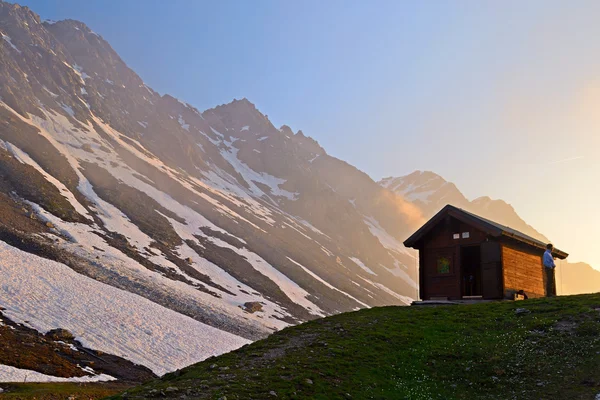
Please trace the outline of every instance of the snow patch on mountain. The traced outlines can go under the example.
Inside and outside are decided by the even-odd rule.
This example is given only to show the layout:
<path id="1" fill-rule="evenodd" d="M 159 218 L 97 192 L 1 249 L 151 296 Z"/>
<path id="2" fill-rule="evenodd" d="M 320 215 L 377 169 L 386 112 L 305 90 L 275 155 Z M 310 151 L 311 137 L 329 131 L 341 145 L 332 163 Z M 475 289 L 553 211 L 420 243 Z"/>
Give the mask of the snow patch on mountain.
<path id="1" fill-rule="evenodd" d="M 46 86 L 42 86 L 43 89 L 54 98 L 57 98 L 58 96 L 58 94 L 56 94 L 50 91 Z"/>
<path id="2" fill-rule="evenodd" d="M 10 151 L 19 161 L 33 167 L 44 176 L 46 180 L 54 185 L 61 193 L 73 206 L 79 214 L 89 217 L 87 210 L 75 198 L 72 192 L 61 182 L 49 174 L 26 153 L 17 147 L 7 141 L 5 144 L 6 149 Z"/>
<path id="3" fill-rule="evenodd" d="M 61 104 L 62 109 L 66 112 L 72 117 L 75 117 L 75 114 L 73 108 L 70 106 L 65 104 Z"/>
<path id="4" fill-rule="evenodd" d="M 376 282 L 374 282 L 361 276 L 358 276 L 358 277 L 374 287 L 384 291 L 394 297 L 403 302 L 404 304 L 409 305 L 412 303 L 413 299 L 407 296 L 401 295 L 390 289 L 384 285 L 380 283 Z"/>
<path id="5" fill-rule="evenodd" d="M 237 172 L 241 174 L 245 181 L 250 185 L 250 189 L 253 194 L 260 196 L 264 193 L 268 196 L 277 196 L 284 197 L 290 200 L 295 200 L 298 195 L 297 193 L 293 193 L 280 188 L 279 186 L 285 183 L 286 179 L 281 179 L 263 172 L 256 172 L 240 160 L 237 155 L 240 150 L 230 145 L 227 149 L 222 149 L 221 154 L 234 168 Z M 270 193 L 265 193 L 254 183 L 266 185 L 270 189 Z"/>
<path id="6" fill-rule="evenodd" d="M 395 251 L 411 255 L 404 245 L 397 239 L 388 233 L 379 223 L 374 217 L 365 217 L 365 222 L 368 227 L 370 231 L 380 242 L 385 248 Z"/>
<path id="7" fill-rule="evenodd" d="M 368 273 L 372 275 L 377 275 L 376 273 L 369 268 L 359 259 L 355 257 L 350 257 L 350 261 L 351 260 L 362 269 Z"/>
<path id="8" fill-rule="evenodd" d="M 209 240 L 218 246 L 223 248 L 227 248 L 237 253 L 249 262 L 253 268 L 268 278 L 276 284 L 291 300 L 307 309 L 313 315 L 321 316 L 325 315 L 319 307 L 307 299 L 310 294 L 296 283 L 275 268 L 261 257 L 245 248 L 239 249 L 217 238 L 212 237 L 208 237 Z"/>
<path id="9" fill-rule="evenodd" d="M 202 360 L 208 357 L 230 351 L 247 343 L 247 340 L 196 321 L 134 294 L 117 289 L 76 273 L 65 265 L 29 254 L 0 241 L 0 273 L 2 280 L 0 287 L 0 300 L 6 316 L 17 323 L 22 323 L 44 333 L 52 329 L 61 328 L 71 331 L 84 346 L 124 357 L 136 363 L 147 366 L 159 375 L 172 371 Z"/>
<path id="10" fill-rule="evenodd" d="M 355 301 L 363 306 L 368 308 L 370 307 L 368 304 L 364 303 L 347 293 L 337 288 L 326 281 L 302 265 L 289 257 L 286 258 L 303 269 L 304 271 L 323 284 L 327 287 L 340 293 Z"/>
<path id="11" fill-rule="evenodd" d="M 4 383 L 23 382 L 76 382 L 80 383 L 97 382 L 104 382 L 117 380 L 108 374 L 91 375 L 80 377 L 67 377 L 69 378 L 52 376 L 40 373 L 36 371 L 18 368 L 0 364 L 0 382 Z"/>
<path id="12" fill-rule="evenodd" d="M 394 260 L 394 267 L 390 268 L 386 266 L 382 266 L 385 268 L 395 276 L 401 278 L 411 286 L 412 288 L 417 289 L 418 285 L 415 280 L 411 278 L 407 271 L 409 270 L 406 266 L 401 264 L 398 260 Z M 415 270 L 419 269 L 415 265 Z"/>
<path id="13" fill-rule="evenodd" d="M 183 115 L 179 115 L 178 117 L 178 121 L 180 125 L 182 128 L 183 129 L 189 132 L 189 129 L 190 125 L 186 123 L 182 116 Z"/>
<path id="14" fill-rule="evenodd" d="M 9 45 L 13 49 L 19 53 L 21 53 L 21 49 L 20 51 L 12 42 L 10 37 L 9 36 L 2 33 L 1 34 L 2 37 Z"/>

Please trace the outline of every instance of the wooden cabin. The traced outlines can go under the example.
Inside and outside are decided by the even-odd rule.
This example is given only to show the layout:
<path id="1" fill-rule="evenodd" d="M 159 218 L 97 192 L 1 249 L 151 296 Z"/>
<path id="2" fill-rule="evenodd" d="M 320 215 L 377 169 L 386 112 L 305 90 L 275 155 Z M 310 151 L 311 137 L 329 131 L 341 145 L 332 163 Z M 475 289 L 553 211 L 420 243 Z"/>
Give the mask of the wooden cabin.
<path id="1" fill-rule="evenodd" d="M 425 300 L 494 299 L 513 298 L 515 294 L 522 290 L 529 298 L 545 296 L 545 276 L 541 260 L 547 244 L 520 232 L 450 205 L 447 205 L 404 242 L 405 246 L 419 250 L 419 273 L 420 299 Z M 569 254 L 555 248 L 552 255 L 556 258 L 565 259 Z"/>

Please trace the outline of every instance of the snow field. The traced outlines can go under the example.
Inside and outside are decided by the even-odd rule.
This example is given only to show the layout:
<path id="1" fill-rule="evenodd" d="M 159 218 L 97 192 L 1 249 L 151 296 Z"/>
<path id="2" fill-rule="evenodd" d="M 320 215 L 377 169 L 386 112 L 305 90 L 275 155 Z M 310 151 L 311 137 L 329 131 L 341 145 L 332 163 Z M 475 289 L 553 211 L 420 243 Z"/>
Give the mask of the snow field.
<path id="1" fill-rule="evenodd" d="M 46 332 L 52 329 L 61 328 L 71 331 L 84 346 L 120 356 L 138 364 L 145 365 L 160 375 L 200 361 L 208 357 L 233 350 L 249 342 L 245 339 L 209 326 L 131 293 L 114 288 L 76 273 L 65 265 L 25 253 L 0 241 L 0 302 L 7 317 L 18 323 L 23 323 L 41 332 Z"/>
<path id="2" fill-rule="evenodd" d="M 23 382 L 77 382 L 81 383 L 96 382 L 103 382 L 116 380 L 115 378 L 109 375 L 103 374 L 79 377 L 72 377 L 66 378 L 47 375 L 34 371 L 0 364 L 0 382 L 4 383 Z"/>

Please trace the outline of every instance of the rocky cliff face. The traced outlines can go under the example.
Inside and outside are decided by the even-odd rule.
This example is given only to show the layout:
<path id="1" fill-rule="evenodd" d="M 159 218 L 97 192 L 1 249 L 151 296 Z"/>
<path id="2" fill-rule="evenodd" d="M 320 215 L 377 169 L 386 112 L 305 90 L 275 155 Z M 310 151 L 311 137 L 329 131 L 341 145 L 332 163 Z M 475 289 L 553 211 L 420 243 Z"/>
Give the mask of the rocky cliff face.
<path id="1" fill-rule="evenodd" d="M 365 307 L 409 303 L 416 293 L 414 256 L 400 242 L 423 221 L 420 210 L 350 165 L 329 155 L 316 141 L 284 125 L 278 129 L 246 98 L 202 112 L 179 100 L 153 91 L 127 66 L 104 39 L 79 21 L 42 22 L 30 9 L 0 1 L 0 239 L 19 250 L 47 257 L 103 284 L 129 292 L 222 331 L 250 339 L 260 338 L 273 330 L 316 317 Z M 12 315 L 18 320 L 34 319 L 34 310 L 22 309 Z M 262 304 L 261 310 L 249 314 L 244 304 Z M 9 287 L 0 296 L 9 296 Z"/>

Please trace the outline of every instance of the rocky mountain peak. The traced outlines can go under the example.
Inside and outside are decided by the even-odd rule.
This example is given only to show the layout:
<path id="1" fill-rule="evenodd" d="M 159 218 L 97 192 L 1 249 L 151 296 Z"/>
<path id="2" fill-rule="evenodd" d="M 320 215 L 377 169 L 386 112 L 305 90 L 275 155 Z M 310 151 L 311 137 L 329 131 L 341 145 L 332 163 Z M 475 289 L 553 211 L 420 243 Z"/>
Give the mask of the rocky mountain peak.
<path id="1" fill-rule="evenodd" d="M 482 196 L 473 200 L 471 203 L 475 205 L 481 209 L 494 209 L 508 213 L 516 213 L 514 207 L 510 204 L 502 200 L 497 199 L 493 199 L 488 196 Z"/>
<path id="2" fill-rule="evenodd" d="M 261 117 L 265 117 L 256 107 L 254 103 L 251 102 L 245 97 L 241 99 L 236 99 L 234 98 L 231 102 L 216 106 L 212 109 L 206 110 L 208 111 L 215 110 L 213 111 L 226 112 L 240 111 L 245 112 L 254 112 L 259 113 Z"/>
<path id="3" fill-rule="evenodd" d="M 83 22 L 71 19 L 66 19 L 64 20 L 55 21 L 47 20 L 43 21 L 44 26 L 49 27 L 47 26 L 55 25 L 59 27 L 68 28 L 78 31 L 84 32 L 91 32 L 91 29 L 85 24 Z"/>
<path id="4" fill-rule="evenodd" d="M 281 133 L 285 134 L 283 135 L 293 136 L 294 134 L 291 128 L 287 125 L 282 125 L 279 129 Z"/>
<path id="5" fill-rule="evenodd" d="M 131 70 L 114 50 L 112 46 L 83 23 L 73 20 L 65 20 L 52 23 L 44 23 L 44 27 L 50 32 L 67 48 L 69 53 L 73 58 L 77 65 L 81 66 L 88 76 L 95 78 L 100 78 L 106 83 L 114 83 L 137 86 L 143 83 L 141 79 Z"/>
<path id="6" fill-rule="evenodd" d="M 20 21 L 26 20 L 30 18 L 34 20 L 35 22 L 40 23 L 40 17 L 30 9 L 26 6 L 22 6 L 15 3 L 11 3 L 0 0 L 0 13 L 4 14 L 11 15 L 15 20 Z"/>
<path id="7" fill-rule="evenodd" d="M 417 170 L 405 176 L 384 178 L 379 183 L 384 187 L 402 196 L 416 205 L 421 209 L 426 217 L 430 217 L 446 205 L 450 204 L 465 209 L 483 217 L 490 219 L 511 227 L 531 236 L 543 241 L 548 240 L 522 219 L 511 205 L 502 200 L 494 200 L 487 196 L 483 196 L 470 201 L 461 193 L 454 183 L 447 181 L 439 175 L 431 171 L 421 171 Z"/>
<path id="8" fill-rule="evenodd" d="M 19 5 L 0 1 L 0 31 L 2 35 L 0 42 L 4 42 L 3 44 L 13 48 L 10 43 L 17 43 L 23 41 L 27 44 L 38 44 L 35 35 L 39 34 L 40 17 L 27 7 L 23 7 Z M 33 33 L 32 37 L 28 36 Z M 8 41 L 7 36 L 10 38 Z M 20 51 L 24 50 L 19 48 Z"/>
<path id="9" fill-rule="evenodd" d="M 384 187 L 402 196 L 408 200 L 417 203 L 424 209 L 426 214 L 430 214 L 440 209 L 447 204 L 452 204 L 462 208 L 468 201 L 454 184 L 447 181 L 439 175 L 431 171 L 422 171 L 418 170 L 405 176 L 399 177 L 390 177 L 382 179 L 379 183 Z"/>
<path id="10" fill-rule="evenodd" d="M 489 196 L 481 196 L 473 200 L 473 203 L 486 204 L 487 204 L 493 201 Z"/>
<path id="11" fill-rule="evenodd" d="M 234 99 L 229 103 L 231 104 L 248 107 L 252 108 L 256 110 L 256 108 L 255 104 L 250 101 L 245 97 L 241 98 L 243 99 Z"/>
<path id="12" fill-rule="evenodd" d="M 525 222 L 517 213 L 513 206 L 505 201 L 500 199 L 492 199 L 487 196 L 482 196 L 472 201 L 470 205 L 473 211 L 486 218 L 494 220 L 498 222 L 516 229 L 528 235 L 544 242 L 548 242 L 549 239 Z"/>
<path id="13" fill-rule="evenodd" d="M 257 132 L 272 133 L 277 131 L 266 115 L 262 114 L 248 99 L 244 98 L 239 100 L 235 99 L 229 103 L 221 105 L 205 111 L 202 115 L 204 118 L 216 124 L 215 128 L 219 130 L 219 127 L 224 130 L 233 130 L 238 132 L 245 127 L 249 127 L 243 130 L 247 130 Z"/>

